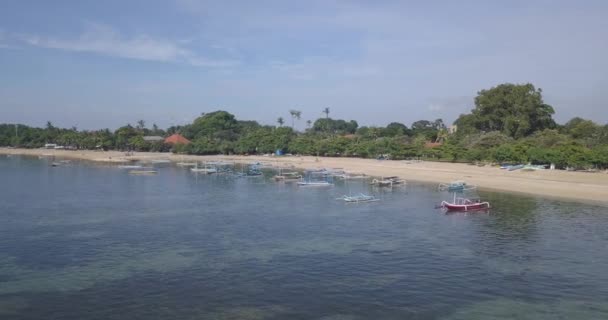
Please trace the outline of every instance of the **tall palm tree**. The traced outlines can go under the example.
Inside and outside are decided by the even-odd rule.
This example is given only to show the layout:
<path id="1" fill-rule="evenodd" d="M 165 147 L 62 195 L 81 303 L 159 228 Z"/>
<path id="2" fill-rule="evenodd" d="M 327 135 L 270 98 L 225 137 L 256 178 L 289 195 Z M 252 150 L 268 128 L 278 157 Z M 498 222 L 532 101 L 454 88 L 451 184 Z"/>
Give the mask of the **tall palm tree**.
<path id="1" fill-rule="evenodd" d="M 326 114 L 326 118 L 327 120 L 330 112 L 330 109 L 331 108 L 328 107 L 324 108 L 322 112 Z"/>
<path id="2" fill-rule="evenodd" d="M 277 123 L 280 125 L 278 126 L 282 126 L 284 123 L 284 119 L 281 117 L 280 116 L 277 120 Z"/>
<path id="3" fill-rule="evenodd" d="M 297 110 L 291 110 L 289 111 L 292 118 L 292 129 L 294 129 L 295 121 L 295 119 L 298 119 L 298 121 L 301 117 L 301 111 Z"/>
<path id="4" fill-rule="evenodd" d="M 141 130 L 143 130 L 145 127 L 145 122 L 144 120 L 141 120 L 137 121 L 137 128 Z"/>

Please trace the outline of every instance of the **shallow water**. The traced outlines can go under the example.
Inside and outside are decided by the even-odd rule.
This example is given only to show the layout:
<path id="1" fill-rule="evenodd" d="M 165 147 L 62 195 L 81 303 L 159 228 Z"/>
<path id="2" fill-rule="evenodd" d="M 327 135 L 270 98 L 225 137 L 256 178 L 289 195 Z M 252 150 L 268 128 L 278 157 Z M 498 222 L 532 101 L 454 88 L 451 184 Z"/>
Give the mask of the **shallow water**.
<path id="1" fill-rule="evenodd" d="M 287 184 L 277 184 L 266 178 L 236 178 L 194 175 L 186 169 L 161 165 L 158 176 L 128 176 L 126 170 L 77 162 L 53 169 L 46 160 L 24 157 L 0 158 L 0 319 L 515 319 L 608 319 L 608 208 L 488 192 L 478 192 L 494 206 L 490 213 L 444 215 L 433 206 L 451 195 L 437 192 L 434 185 L 409 183 L 407 187 L 390 190 L 371 189 L 364 182 L 337 182 L 333 188 L 301 188 Z M 343 204 L 334 198 L 357 192 L 375 193 L 382 201 L 365 204 Z"/>

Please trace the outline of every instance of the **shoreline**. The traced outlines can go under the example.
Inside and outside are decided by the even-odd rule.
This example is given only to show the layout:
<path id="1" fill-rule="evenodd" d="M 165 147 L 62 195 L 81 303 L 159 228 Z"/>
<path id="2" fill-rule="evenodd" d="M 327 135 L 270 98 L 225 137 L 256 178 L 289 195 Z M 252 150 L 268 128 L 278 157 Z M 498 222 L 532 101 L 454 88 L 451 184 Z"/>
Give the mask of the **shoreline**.
<path id="1" fill-rule="evenodd" d="M 348 172 L 355 172 L 377 177 L 396 176 L 407 180 L 431 183 L 444 183 L 457 180 L 465 180 L 470 184 L 477 185 L 480 189 L 538 196 L 608 206 L 608 174 L 600 172 L 596 173 L 574 172 L 557 170 L 525 171 L 518 170 L 510 172 L 494 167 L 480 167 L 468 164 L 435 162 L 415 162 L 353 158 L 340 158 L 305 156 L 286 156 L 282 157 L 266 156 L 221 156 L 177 155 L 169 153 L 136 152 L 128 156 L 123 152 L 111 151 L 29 149 L 16 149 L 0 148 L 0 155 L 14 155 L 37 156 L 84 160 L 98 163 L 117 164 L 139 161 L 166 159 L 173 162 L 227 160 L 240 163 L 261 162 L 270 163 L 276 166 L 290 165 L 300 169 L 313 168 L 340 168 Z"/>

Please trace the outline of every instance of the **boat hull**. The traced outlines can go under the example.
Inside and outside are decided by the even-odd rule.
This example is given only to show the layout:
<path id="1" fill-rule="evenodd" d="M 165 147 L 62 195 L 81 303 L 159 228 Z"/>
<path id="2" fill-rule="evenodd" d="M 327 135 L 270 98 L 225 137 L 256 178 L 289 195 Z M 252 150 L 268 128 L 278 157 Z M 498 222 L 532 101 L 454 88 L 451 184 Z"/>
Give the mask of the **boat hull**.
<path id="1" fill-rule="evenodd" d="M 453 204 L 443 201 L 441 207 L 442 207 L 448 211 L 458 211 L 462 212 L 477 211 L 481 211 L 490 209 L 490 204 L 487 202 L 478 203 L 464 204 Z"/>

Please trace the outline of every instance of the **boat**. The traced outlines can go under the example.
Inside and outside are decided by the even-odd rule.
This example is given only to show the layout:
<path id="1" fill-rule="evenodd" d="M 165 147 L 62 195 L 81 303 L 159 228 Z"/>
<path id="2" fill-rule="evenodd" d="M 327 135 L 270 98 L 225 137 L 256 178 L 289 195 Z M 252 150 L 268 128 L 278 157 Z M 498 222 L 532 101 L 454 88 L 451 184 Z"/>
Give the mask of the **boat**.
<path id="1" fill-rule="evenodd" d="M 447 211 L 457 211 L 461 212 L 480 211 L 486 210 L 490 209 L 490 202 L 482 202 L 478 199 L 458 198 L 454 197 L 454 201 L 451 203 L 444 201 L 443 200 L 440 207 L 445 209 Z"/>
<path id="2" fill-rule="evenodd" d="M 157 164 L 161 164 L 168 163 L 172 162 L 168 159 L 154 159 L 150 160 L 150 163 Z"/>
<path id="3" fill-rule="evenodd" d="M 354 203 L 375 202 L 381 200 L 372 195 L 368 195 L 361 193 L 359 195 L 349 196 L 345 195 L 341 198 L 337 198 L 337 200 L 342 200 L 346 202 L 347 203 Z"/>
<path id="4" fill-rule="evenodd" d="M 210 174 L 217 173 L 217 169 L 215 168 L 195 168 L 197 167 L 189 169 L 192 170 L 190 171 L 197 173 L 201 173 Z"/>
<path id="5" fill-rule="evenodd" d="M 178 166 L 183 167 L 196 167 L 197 163 L 193 162 L 179 162 L 175 164 Z"/>
<path id="6" fill-rule="evenodd" d="M 301 175 L 297 172 L 283 172 L 278 175 L 276 175 L 272 178 L 277 181 L 293 181 L 302 179 L 302 175 Z"/>
<path id="7" fill-rule="evenodd" d="M 396 176 L 390 176 L 392 177 L 381 178 L 380 180 L 376 179 L 373 179 L 371 183 L 372 185 L 384 187 L 390 187 L 395 186 L 402 185 L 406 184 L 406 181 Z"/>
<path id="8" fill-rule="evenodd" d="M 506 170 L 511 171 L 519 170 L 520 169 L 524 168 L 524 165 L 520 165 L 522 164 L 518 165 L 514 165 L 508 166 L 507 165 Z"/>
<path id="9" fill-rule="evenodd" d="M 119 165 L 121 166 L 117 166 L 117 168 L 122 169 L 140 169 L 144 167 L 140 165 Z"/>
<path id="10" fill-rule="evenodd" d="M 191 168 L 190 170 L 195 173 L 213 174 L 218 172 L 217 168 L 211 167 L 207 167 L 207 164 L 205 164 L 204 168 L 200 168 L 198 167 L 198 163 L 196 163 L 194 168 Z"/>
<path id="11" fill-rule="evenodd" d="M 370 177 L 364 174 L 349 174 L 345 173 L 345 174 L 336 175 L 333 177 L 347 180 L 352 180 L 367 179 Z"/>
<path id="12" fill-rule="evenodd" d="M 59 162 L 52 162 L 51 165 L 52 167 L 56 167 L 61 165 L 61 163 Z"/>
<path id="13" fill-rule="evenodd" d="M 306 186 L 317 187 L 332 186 L 334 185 L 326 181 L 301 181 L 296 184 L 299 186 Z"/>
<path id="14" fill-rule="evenodd" d="M 157 170 L 147 169 L 144 170 L 140 169 L 138 170 L 130 170 L 128 173 L 131 175 L 155 175 L 159 172 Z"/>
<path id="15" fill-rule="evenodd" d="M 546 168 L 546 166 L 542 165 L 526 165 L 520 170 L 525 171 L 532 171 L 545 170 Z"/>
<path id="16" fill-rule="evenodd" d="M 256 169 L 251 169 L 246 172 L 237 173 L 237 176 L 242 177 L 259 177 L 263 176 L 263 173 L 260 171 Z"/>
<path id="17" fill-rule="evenodd" d="M 439 188 L 438 186 L 439 191 L 459 192 L 477 189 L 475 185 L 469 185 L 464 181 L 454 181 L 450 183 L 445 183 L 439 184 Z"/>

